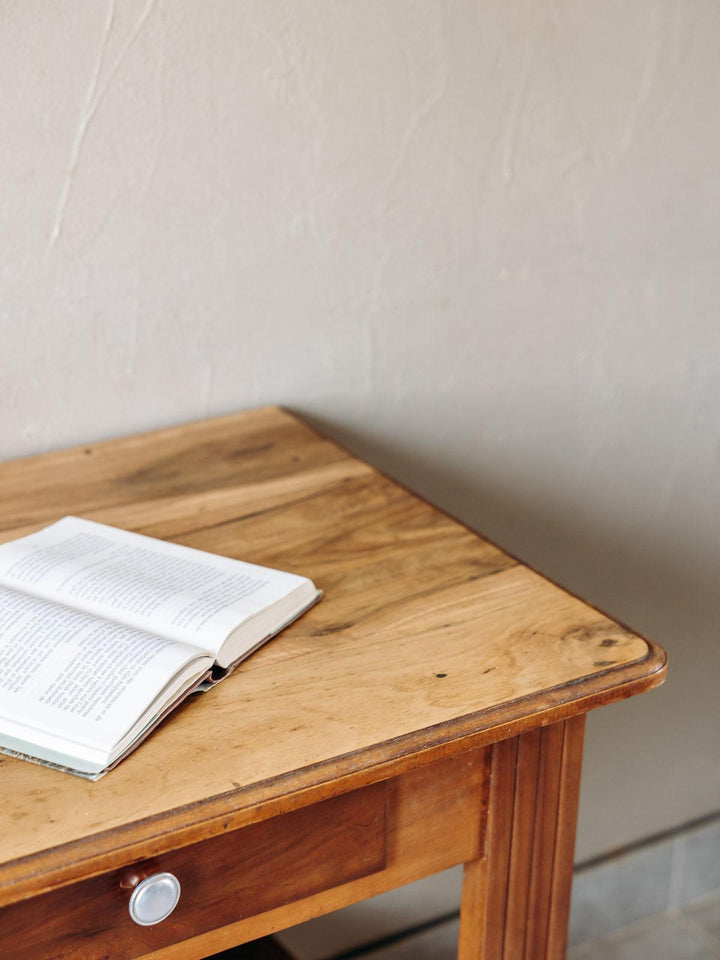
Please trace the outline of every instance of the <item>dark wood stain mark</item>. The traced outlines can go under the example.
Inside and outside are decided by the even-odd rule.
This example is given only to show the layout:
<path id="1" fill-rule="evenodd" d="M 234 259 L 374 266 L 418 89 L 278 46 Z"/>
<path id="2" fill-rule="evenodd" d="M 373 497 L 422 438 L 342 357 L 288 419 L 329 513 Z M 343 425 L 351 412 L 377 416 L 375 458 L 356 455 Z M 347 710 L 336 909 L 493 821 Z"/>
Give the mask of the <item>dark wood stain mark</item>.
<path id="1" fill-rule="evenodd" d="M 331 624 L 323 628 L 317 629 L 313 629 L 311 635 L 314 637 L 322 637 L 337 633 L 351 628 L 357 623 L 354 620 L 336 624 Z"/>
<path id="2" fill-rule="evenodd" d="M 203 444 L 162 457 L 117 479 L 120 484 L 132 486 L 174 482 L 176 492 L 191 488 L 199 476 L 205 476 L 212 472 L 208 468 L 209 463 L 214 465 L 214 481 L 213 486 L 224 485 L 236 479 L 237 461 L 268 453 L 277 446 L 273 441 L 234 449 L 227 451 L 220 445 L 212 442 Z"/>
<path id="3" fill-rule="evenodd" d="M 563 639 L 567 641 L 584 643 L 592 642 L 604 647 L 612 647 L 621 643 L 622 639 L 632 637 L 631 633 L 626 629 L 610 620 L 606 620 L 592 625 L 584 625 L 575 627 L 565 633 Z"/>
<path id="4" fill-rule="evenodd" d="M 264 444 L 233 450 L 229 456 L 235 459 L 242 457 L 250 456 L 270 450 L 275 446 L 275 442 L 269 442 Z"/>

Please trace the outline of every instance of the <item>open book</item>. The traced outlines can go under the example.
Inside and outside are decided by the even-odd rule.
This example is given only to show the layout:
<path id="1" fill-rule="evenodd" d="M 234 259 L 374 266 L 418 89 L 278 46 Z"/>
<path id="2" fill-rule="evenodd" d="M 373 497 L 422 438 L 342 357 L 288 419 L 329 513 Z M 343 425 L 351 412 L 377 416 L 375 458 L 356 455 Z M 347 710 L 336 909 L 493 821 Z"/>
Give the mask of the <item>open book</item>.
<path id="1" fill-rule="evenodd" d="M 237 664 L 314 603 L 321 594 L 308 579 L 74 517 L 66 517 L 37 533 L 0 545 L 0 752 L 56 766 L 96 780 L 137 746 L 165 715 L 189 693 L 206 687 L 227 675 Z"/>

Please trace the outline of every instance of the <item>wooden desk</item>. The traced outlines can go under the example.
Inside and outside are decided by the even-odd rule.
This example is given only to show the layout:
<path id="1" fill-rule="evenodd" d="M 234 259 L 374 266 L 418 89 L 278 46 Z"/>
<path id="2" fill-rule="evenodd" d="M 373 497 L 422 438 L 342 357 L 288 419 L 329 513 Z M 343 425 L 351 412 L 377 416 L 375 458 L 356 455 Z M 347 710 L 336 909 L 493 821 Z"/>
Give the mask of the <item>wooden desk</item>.
<path id="1" fill-rule="evenodd" d="M 537 960 L 564 956 L 585 711 L 656 686 L 665 676 L 664 652 L 568 594 L 282 411 L 270 408 L 4 464 L 0 468 L 0 532 L 8 540 L 71 512 L 218 553 L 309 575 L 325 592 L 325 599 L 213 691 L 186 704 L 135 753 L 100 782 L 91 783 L 20 761 L 1 758 L 0 953 L 5 960 L 124 960 L 132 957 L 195 960 L 452 866 L 465 863 L 459 954 L 461 960 Z M 183 887 L 179 907 L 155 927 L 137 927 L 126 912 L 128 874 L 155 869 L 175 872 Z"/>

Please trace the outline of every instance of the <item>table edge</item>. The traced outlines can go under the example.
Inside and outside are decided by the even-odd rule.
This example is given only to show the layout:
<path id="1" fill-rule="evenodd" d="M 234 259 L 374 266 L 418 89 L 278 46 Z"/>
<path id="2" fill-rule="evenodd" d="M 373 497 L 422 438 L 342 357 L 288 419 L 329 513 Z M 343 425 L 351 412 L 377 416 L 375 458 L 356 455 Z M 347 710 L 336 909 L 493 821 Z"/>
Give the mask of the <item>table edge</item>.
<path id="1" fill-rule="evenodd" d="M 660 646 L 643 638 L 648 650 L 643 658 L 523 697 L 490 707 L 322 762 L 99 833 L 0 865 L 0 907 L 62 886 L 235 829 L 395 776 L 407 770 L 519 735 L 531 729 L 555 723 L 654 688 L 664 682 L 668 656 Z"/>
<path id="2" fill-rule="evenodd" d="M 664 682 L 668 656 L 660 646 L 629 630 L 646 644 L 645 656 L 525 696 L 455 718 L 312 765 L 148 817 L 0 864 L 0 906 L 21 900 L 133 862 L 253 823 L 404 772 L 411 769 L 563 720 L 650 689 Z M 160 433 L 166 434 L 253 414 L 270 415 L 278 413 L 333 444 L 352 460 L 367 463 L 296 412 L 276 404 L 92 442 L 95 447 L 121 440 L 131 442 Z M 369 463 L 367 467 L 430 506 L 569 595 L 576 595 L 447 511 Z M 32 457 L 49 457 L 76 452 L 89 444 L 80 444 Z M 579 597 L 585 605 L 623 627 L 615 618 Z"/>

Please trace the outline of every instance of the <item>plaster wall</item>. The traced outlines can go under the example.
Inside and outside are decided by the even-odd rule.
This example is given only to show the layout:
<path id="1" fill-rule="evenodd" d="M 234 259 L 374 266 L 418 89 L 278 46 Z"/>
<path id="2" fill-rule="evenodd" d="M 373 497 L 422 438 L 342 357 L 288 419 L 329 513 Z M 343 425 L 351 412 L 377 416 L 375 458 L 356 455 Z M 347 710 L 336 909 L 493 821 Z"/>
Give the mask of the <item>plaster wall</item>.
<path id="1" fill-rule="evenodd" d="M 272 0 L 188 3 L 153 0 L 32 0 L 0 4 L 0 335 L 0 456 L 7 458 L 267 403 L 287 405 L 566 586 L 668 647 L 672 667 L 666 688 L 590 717 L 578 855 L 583 860 L 720 808 L 717 593 L 720 576 L 720 337 L 718 333 L 720 6 L 704 0 L 584 0 Z"/>

